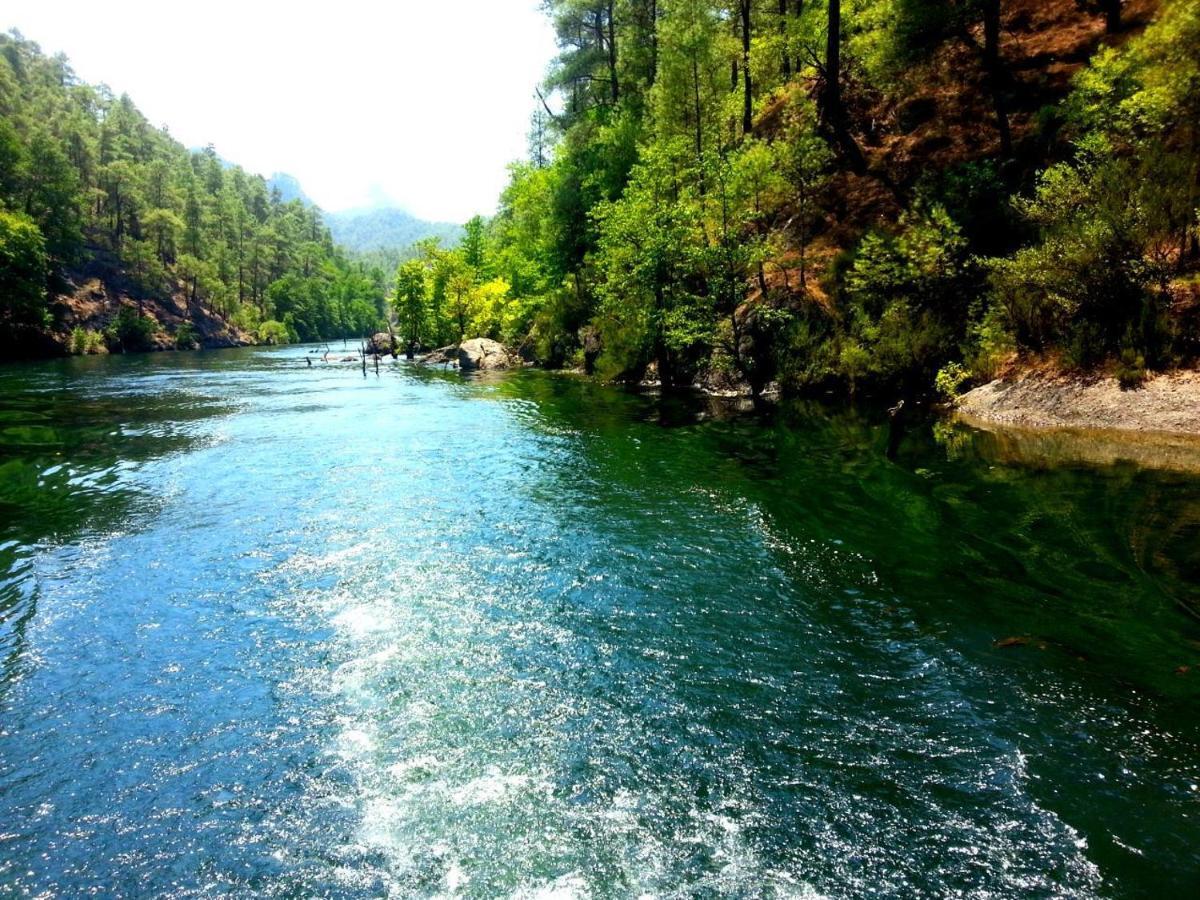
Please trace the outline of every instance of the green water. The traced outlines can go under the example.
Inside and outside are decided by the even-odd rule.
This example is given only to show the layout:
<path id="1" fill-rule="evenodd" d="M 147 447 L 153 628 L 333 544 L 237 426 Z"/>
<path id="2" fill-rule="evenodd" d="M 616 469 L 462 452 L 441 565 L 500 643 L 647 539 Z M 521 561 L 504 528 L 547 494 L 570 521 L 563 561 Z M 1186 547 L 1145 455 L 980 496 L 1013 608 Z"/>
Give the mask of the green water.
<path id="1" fill-rule="evenodd" d="M 1053 462 L 963 427 L 914 428 L 892 462 L 875 413 L 797 404 L 758 418 L 695 402 L 662 402 L 543 372 L 471 379 L 394 363 L 366 377 L 354 367 L 307 368 L 301 348 L 60 361 L 0 370 L 0 896 L 353 896 L 775 897 L 794 896 L 1190 896 L 1200 883 L 1200 564 L 1200 477 L 1163 469 Z"/>

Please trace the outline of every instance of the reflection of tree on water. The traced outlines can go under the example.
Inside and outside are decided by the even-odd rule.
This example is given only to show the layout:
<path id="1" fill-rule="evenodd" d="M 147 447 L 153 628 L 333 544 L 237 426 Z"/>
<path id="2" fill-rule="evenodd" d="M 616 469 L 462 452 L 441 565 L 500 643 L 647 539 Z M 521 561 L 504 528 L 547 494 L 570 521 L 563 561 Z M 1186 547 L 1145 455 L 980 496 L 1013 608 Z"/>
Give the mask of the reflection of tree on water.
<path id="1" fill-rule="evenodd" d="M 809 558 L 796 567 L 797 579 L 854 580 L 873 572 L 878 575 L 877 601 L 885 606 L 901 600 L 912 617 L 971 652 L 992 654 L 992 641 L 1019 634 L 1033 635 L 1054 652 L 1039 656 L 1048 664 L 1077 666 L 1084 657 L 1089 667 L 1173 692 L 1192 690 L 1189 682 L 1174 675 L 1177 666 L 1195 664 L 1194 625 L 1179 610 L 1197 601 L 1196 554 L 1200 480 L 1126 465 L 1097 468 L 1072 461 L 1029 464 L 991 436 L 953 425 L 912 426 L 891 463 L 882 450 L 887 444 L 886 410 L 791 402 L 764 416 L 713 411 L 706 399 L 634 395 L 575 379 L 530 374 L 489 384 L 485 395 L 494 399 L 531 401 L 530 423 L 554 432 L 584 435 L 591 480 L 641 495 L 649 505 L 684 490 L 713 490 L 758 503 L 771 527 L 790 547 L 842 549 L 841 561 L 861 557 L 852 570 L 825 572 Z M 574 471 L 562 474 L 562 497 L 574 496 Z"/>
<path id="2" fill-rule="evenodd" d="M 0 547 L 0 698 L 5 692 L 6 687 L 20 675 L 20 664 L 25 654 L 26 629 L 36 613 L 37 607 L 37 585 L 31 562 L 25 549 L 10 540 Z"/>
<path id="3" fill-rule="evenodd" d="M 1129 548 L 1139 570 L 1161 581 L 1161 586 L 1185 613 L 1200 618 L 1200 496 L 1197 491 L 1197 477 L 1200 473 L 1200 440 L 1190 436 L 1078 429 L 1031 429 L 977 428 L 955 423 L 938 423 L 933 434 L 951 459 L 974 459 L 980 463 L 1048 470 L 1070 467 L 1094 471 L 1094 476 L 1110 486 L 1111 493 L 1129 499 L 1130 513 L 1126 520 Z"/>
<path id="4" fill-rule="evenodd" d="M 1132 521 L 1130 543 L 1134 556 L 1143 570 L 1153 577 L 1160 576 L 1165 583 L 1164 587 L 1186 613 L 1200 620 L 1200 499 L 1168 480 L 1160 480 L 1137 492 L 1139 497 L 1137 514 Z"/>

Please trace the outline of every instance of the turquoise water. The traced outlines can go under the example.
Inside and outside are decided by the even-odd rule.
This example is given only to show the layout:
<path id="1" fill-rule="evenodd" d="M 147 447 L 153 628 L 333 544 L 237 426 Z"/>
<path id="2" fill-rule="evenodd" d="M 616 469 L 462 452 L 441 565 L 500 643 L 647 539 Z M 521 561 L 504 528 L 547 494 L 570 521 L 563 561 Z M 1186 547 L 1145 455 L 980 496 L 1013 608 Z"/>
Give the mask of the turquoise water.
<path id="1" fill-rule="evenodd" d="M 572 378 L 531 371 L 475 380 L 391 362 L 366 378 L 352 366 L 307 369 L 301 348 L 59 361 L 0 370 L 0 895 L 141 896 L 797 897 L 880 895 L 1181 896 L 1200 887 L 1200 571 L 1200 477 L 1163 470 L 1017 460 L 999 439 L 963 428 L 915 428 L 891 462 L 875 414 L 799 404 L 757 419 L 694 403 L 637 397 Z"/>

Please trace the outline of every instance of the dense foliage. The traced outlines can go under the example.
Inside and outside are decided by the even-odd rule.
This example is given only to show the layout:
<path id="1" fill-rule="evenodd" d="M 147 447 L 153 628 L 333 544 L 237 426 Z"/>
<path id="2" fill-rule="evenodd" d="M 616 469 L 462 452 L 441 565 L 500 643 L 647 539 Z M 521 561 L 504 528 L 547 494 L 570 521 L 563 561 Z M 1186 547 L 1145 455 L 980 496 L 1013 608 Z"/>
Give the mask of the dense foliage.
<path id="1" fill-rule="evenodd" d="M 48 58 L 32 43 L 14 34 L 0 36 L 0 331 L 11 341 L 21 328 L 48 325 L 50 293 L 64 288 L 61 274 L 88 270 L 137 300 L 142 309 L 112 309 L 113 320 L 105 332 L 115 349 L 143 345 L 156 323 L 132 323 L 129 316 L 149 318 L 142 301 L 175 296 L 189 312 L 202 310 L 264 341 L 310 340 L 368 334 L 384 321 L 385 276 L 348 259 L 334 244 L 318 210 L 296 198 L 288 203 L 261 178 L 224 163 L 212 149 L 191 153 L 164 131 L 151 127 L 129 98 L 79 82 L 63 57 Z M 174 342 L 184 347 L 195 342 L 195 331 L 186 320 Z M 88 339 L 80 336 L 71 346 L 88 346 Z"/>
<path id="2" fill-rule="evenodd" d="M 530 161 L 514 165 L 496 217 L 469 227 L 465 246 L 449 253 L 430 245 L 402 268 L 395 306 L 410 338 L 433 344 L 479 334 L 511 341 L 548 365 L 583 363 L 611 377 L 639 378 L 652 368 L 666 384 L 724 375 L 758 390 L 774 378 L 797 389 L 819 385 L 914 393 L 989 376 L 1016 351 L 1054 354 L 1070 365 L 1121 358 L 1133 365 L 1166 366 L 1195 357 L 1197 336 L 1184 307 L 1196 261 L 1200 99 L 1200 4 L 1171 0 L 1158 5 L 1154 23 L 1124 22 L 1121 3 L 871 0 L 796 3 L 785 0 L 547 0 L 561 48 L 533 120 Z M 1067 34 L 1091 59 L 1058 94 L 1039 86 L 1044 72 L 1018 83 L 1010 31 L 1023 27 L 1028 33 Z M 906 139 L 907 169 L 893 162 Z"/>
<path id="3" fill-rule="evenodd" d="M 528 160 L 514 164 L 496 216 L 455 229 L 453 249 L 435 239 L 373 251 L 372 265 L 347 260 L 295 183 L 278 182 L 294 200 L 208 151 L 189 152 L 146 122 L 128 99 L 78 83 L 62 59 L 48 59 L 16 36 L 0 38 L 0 325 L 7 334 L 46 327 L 46 282 L 87 262 L 121 272 L 134 296 L 181 295 L 267 342 L 363 334 L 391 317 L 405 342 L 431 347 L 482 335 L 502 340 L 546 365 L 582 365 L 611 378 L 658 378 L 668 385 L 703 379 L 763 389 L 772 379 L 798 390 L 817 386 L 905 394 L 954 389 L 994 374 L 1017 354 L 1041 354 L 1075 367 L 1114 363 L 1126 380 L 1200 357 L 1198 209 L 1200 205 L 1200 5 L 1190 1 L 1032 0 L 545 0 L 561 51 L 537 97 Z M 123 347 L 146 339 L 114 320 L 104 334 Z M 367 223 L 371 235 L 396 223 Z"/>

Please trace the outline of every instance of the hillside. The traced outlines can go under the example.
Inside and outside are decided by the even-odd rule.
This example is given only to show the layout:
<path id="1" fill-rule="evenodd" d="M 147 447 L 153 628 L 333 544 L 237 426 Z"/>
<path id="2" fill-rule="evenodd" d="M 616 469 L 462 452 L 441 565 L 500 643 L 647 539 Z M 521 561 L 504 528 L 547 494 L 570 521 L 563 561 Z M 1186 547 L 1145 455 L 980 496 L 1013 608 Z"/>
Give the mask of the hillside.
<path id="1" fill-rule="evenodd" d="M 456 244 L 462 238 L 462 227 L 456 224 L 423 220 L 400 208 L 382 204 L 336 212 L 322 211 L 322 215 L 337 244 L 354 253 L 368 256 L 381 255 L 398 258 L 405 256 L 413 245 L 425 240 L 435 239 L 448 248 Z M 297 177 L 285 173 L 276 173 L 266 180 L 268 189 L 278 192 L 283 202 L 298 201 L 309 207 L 318 206 L 306 193 Z"/>
<path id="2" fill-rule="evenodd" d="M 793 393 L 870 394 L 921 401 L 954 394 L 1026 359 L 1070 369 L 1110 371 L 1123 385 L 1200 360 L 1200 5 L 1188 0 L 873 0 L 795 4 L 761 1 L 609 4 L 552 0 L 546 3 L 561 49 L 543 90 L 558 100 L 536 109 L 533 154 L 513 171 L 497 216 L 452 259 L 429 255 L 411 273 L 405 328 L 440 340 L 464 331 L 504 340 L 549 366 L 578 366 L 623 381 L 761 392 L 772 382 Z"/>
<path id="3" fill-rule="evenodd" d="M 294 201 L 298 201 L 307 206 L 316 206 L 317 204 L 307 195 L 296 177 L 286 173 L 276 172 L 266 179 L 268 189 L 273 192 L 278 192 L 281 199 L 285 204 Z"/>
<path id="4" fill-rule="evenodd" d="M 433 238 L 450 248 L 462 238 L 462 226 L 449 223 L 438 223 L 422 220 L 401 209 L 373 207 L 325 214 L 325 219 L 336 242 L 354 252 L 363 253 L 384 250 L 404 250 L 421 241 Z"/>
<path id="5" fill-rule="evenodd" d="M 286 198 L 263 179 L 221 159 L 211 148 L 191 152 L 163 130 L 151 126 L 129 97 L 80 82 L 62 57 L 47 58 L 34 43 L 12 34 L 0 35 L 0 351 L 7 356 L 35 356 L 58 352 L 86 353 L 328 339 L 372 333 L 386 319 L 387 274 L 351 259 L 334 241 L 318 212 L 298 196 Z"/>

